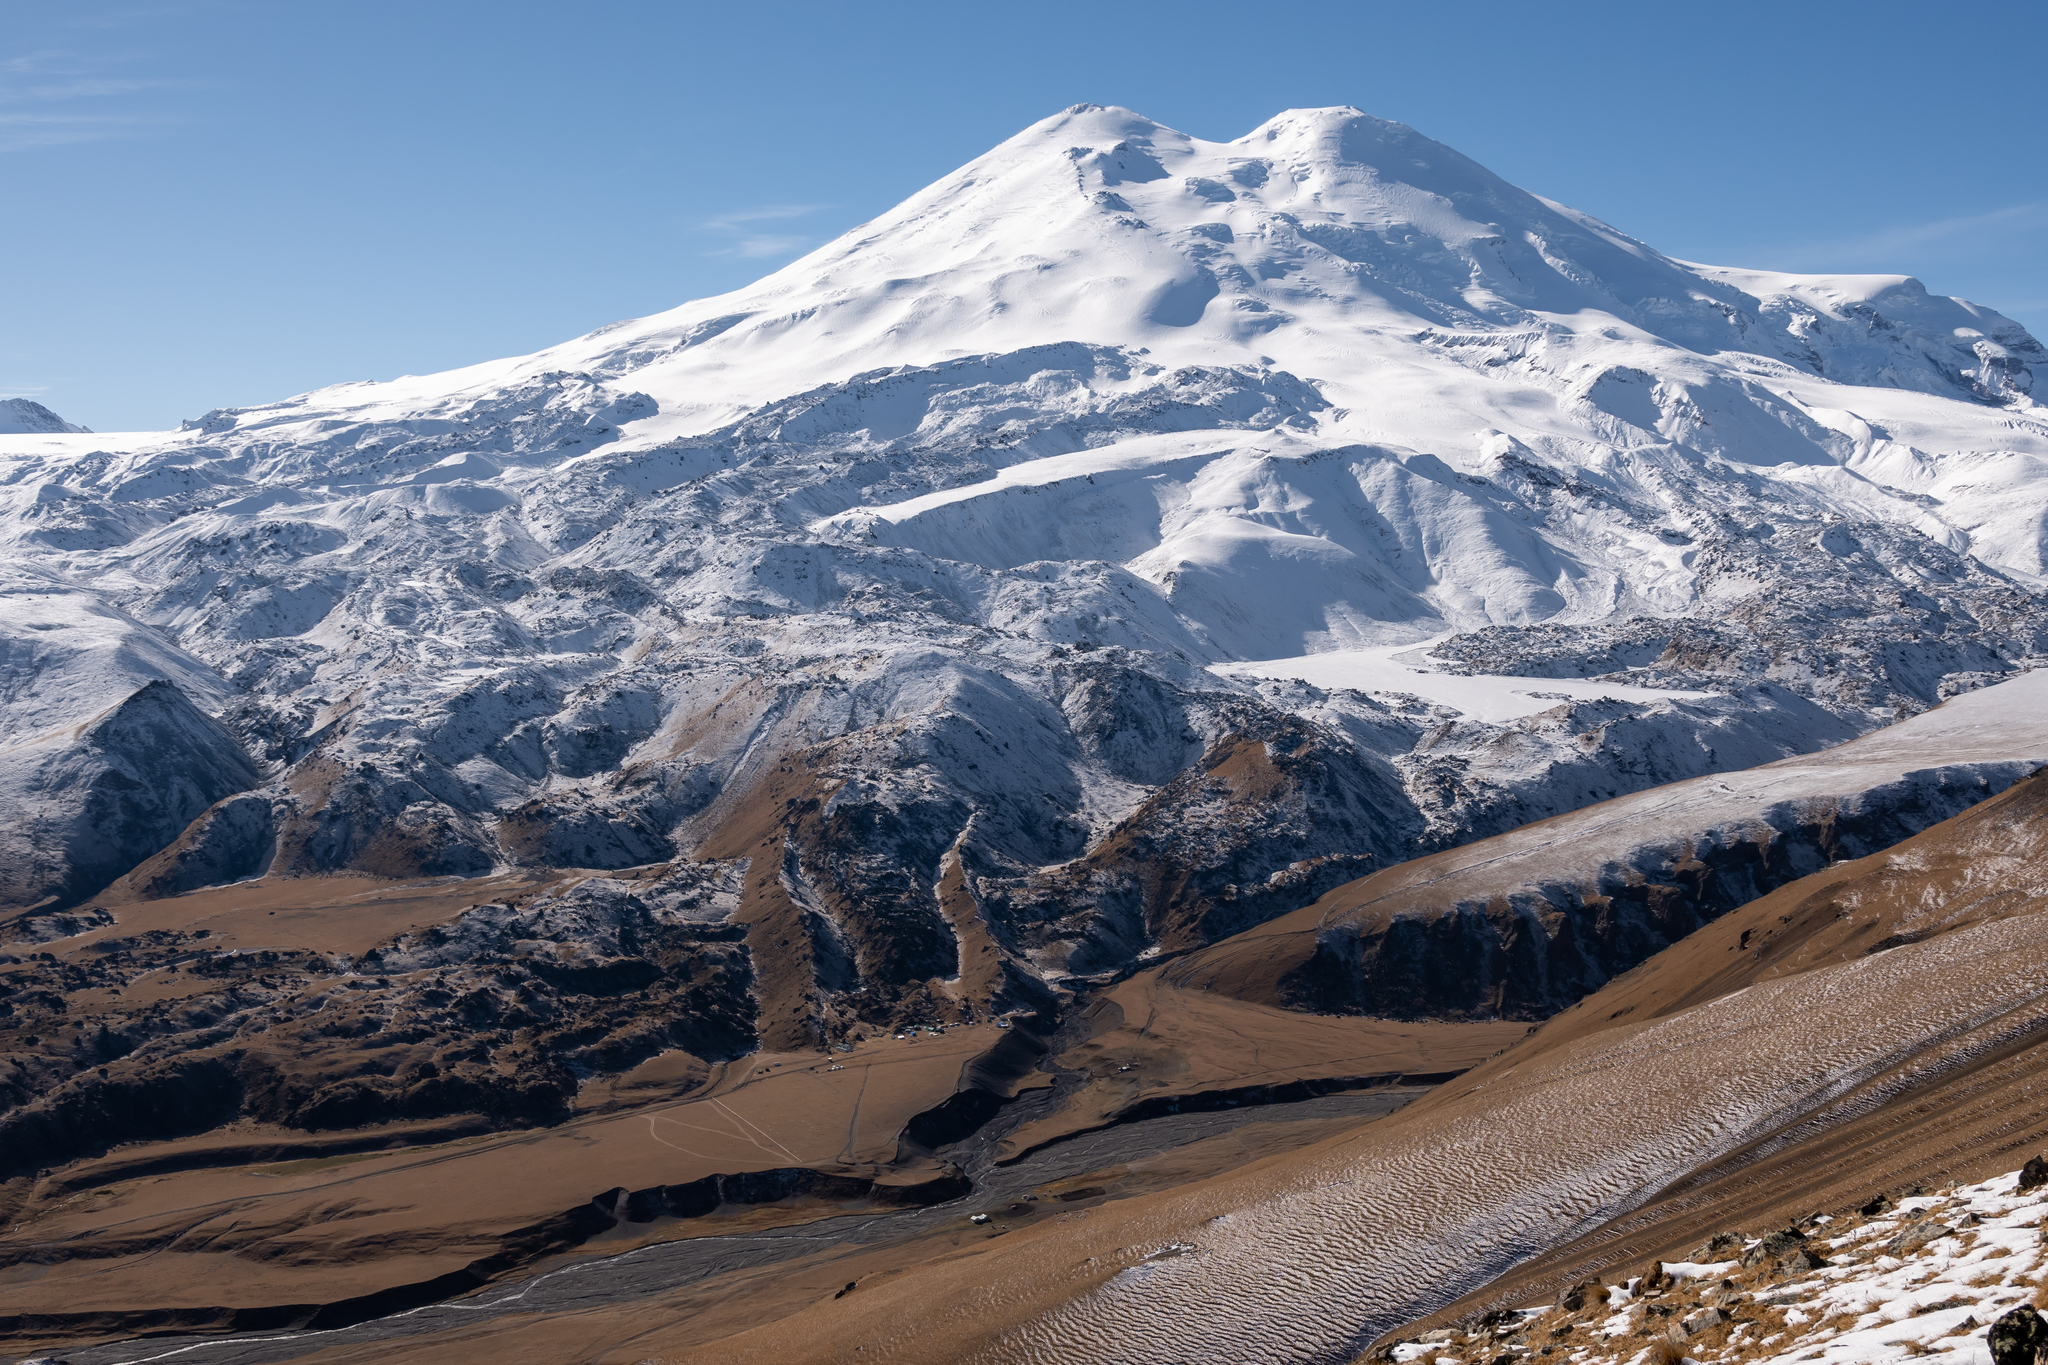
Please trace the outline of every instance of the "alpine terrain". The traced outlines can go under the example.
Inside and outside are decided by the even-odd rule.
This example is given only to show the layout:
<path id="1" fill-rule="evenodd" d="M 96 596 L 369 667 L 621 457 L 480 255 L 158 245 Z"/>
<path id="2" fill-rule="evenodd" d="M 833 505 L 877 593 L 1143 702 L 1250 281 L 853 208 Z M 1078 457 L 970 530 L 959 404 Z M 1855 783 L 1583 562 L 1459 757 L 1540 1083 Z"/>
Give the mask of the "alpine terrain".
<path id="1" fill-rule="evenodd" d="M 1075 105 L 740 291 L 438 376 L 342 384 L 175 430 L 95 435 L 21 399 L 0 407 L 0 1336 L 47 1348 L 144 1332 L 284 1332 L 261 1359 L 637 1238 L 697 1249 L 630 1261 L 631 1332 L 605 1348 L 638 1359 L 1345 1360 L 1514 1269 L 1582 1277 L 1607 1265 L 1601 1239 L 1647 1199 L 1943 1049 L 2031 1040 L 2038 889 L 1898 942 L 1844 891 L 1828 918 L 1763 920 L 1817 878 L 2030 825 L 2048 734 L 2048 352 L 2016 322 L 1902 276 L 1796 276 L 1678 260 L 1354 108 L 1290 110 L 1231 143 L 1200 141 L 1119 108 Z M 502 1354 L 511 1309 L 404 1319 L 424 1360 Z M 1002 1287 L 875 1240 L 986 1238 L 968 1205 L 1009 1210 L 1026 1237 L 970 1258 Z M 2010 1145 L 1930 1171 L 1983 1180 L 2020 1164 Z M 1699 1232 L 1667 1213 L 1610 1260 Z M 1792 968 L 1754 956 L 1779 933 L 1824 946 Z M 1598 1112 L 1624 1083 L 1641 1123 L 1559 1117 Z M 67 1348 L 72 1361 L 141 1359 L 138 1346 Z M 1720 1116 L 1695 1123 L 1687 1099 L 1724 1085 Z"/>
<path id="2" fill-rule="evenodd" d="M 46 407 L 29 399 L 21 398 L 0 399 L 0 434 L 49 433 L 88 433 L 87 428 L 70 424 Z"/>

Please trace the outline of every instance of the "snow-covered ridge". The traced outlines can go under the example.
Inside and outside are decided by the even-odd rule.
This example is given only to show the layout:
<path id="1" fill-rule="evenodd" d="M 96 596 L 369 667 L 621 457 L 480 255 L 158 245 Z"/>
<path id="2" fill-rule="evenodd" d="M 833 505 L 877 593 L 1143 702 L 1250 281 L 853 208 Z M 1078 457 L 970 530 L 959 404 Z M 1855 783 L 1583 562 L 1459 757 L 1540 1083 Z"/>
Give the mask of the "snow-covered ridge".
<path id="1" fill-rule="evenodd" d="M 0 399 L 0 434 L 87 434 L 90 429 L 68 423 L 45 406 L 25 398 Z"/>
<path id="2" fill-rule="evenodd" d="M 783 794 L 791 840 L 788 904 L 876 918 L 873 943 L 826 945 L 819 911 L 790 932 L 858 962 L 810 1022 L 824 1029 L 959 960 L 970 921 L 932 890 L 955 858 L 972 912 L 1004 920 L 998 952 L 1019 991 L 1066 962 L 1144 951 L 1174 913 L 1117 884 L 1011 894 L 1136 819 L 1174 821 L 1149 801 L 1218 745 L 1254 738 L 1293 763 L 1286 833 L 1222 819 L 1200 875 L 1282 899 L 1428 847 L 1614 793 L 1833 743 L 2047 656 L 2048 418 L 2030 393 L 2045 353 L 2016 323 L 1900 278 L 1779 276 L 1687 264 L 1506 182 L 1413 130 L 1347 108 L 1289 111 L 1234 142 L 1203 142 L 1121 109 L 1081 105 L 1040 122 L 877 218 L 751 286 L 510 359 L 204 414 L 173 434 L 0 436 L 0 535 L 20 584 L 0 598 L 2 734 L 41 737 L 164 679 L 232 725 L 276 800 L 281 871 L 362 865 L 470 874 L 525 860 L 608 868 L 702 854 L 800 754 L 817 789 Z M 1467 680 L 1206 666 L 1407 647 L 1454 632 L 1443 648 L 1462 672 L 1564 680 L 1491 710 Z M 0 823 L 74 822 L 81 795 L 36 770 Z M 93 625 L 50 634 L 41 618 L 61 596 Z M 1339 791 L 1369 818 L 1326 820 Z"/>

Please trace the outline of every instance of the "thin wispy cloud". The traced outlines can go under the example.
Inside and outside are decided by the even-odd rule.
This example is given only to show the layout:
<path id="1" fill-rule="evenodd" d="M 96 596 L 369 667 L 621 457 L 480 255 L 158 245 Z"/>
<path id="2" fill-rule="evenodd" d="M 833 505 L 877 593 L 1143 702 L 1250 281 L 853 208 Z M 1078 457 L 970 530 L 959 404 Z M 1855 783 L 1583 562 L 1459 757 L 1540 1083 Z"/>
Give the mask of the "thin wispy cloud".
<path id="1" fill-rule="evenodd" d="M 121 59 L 89 58 L 61 52 L 43 52 L 0 58 L 0 152 L 22 151 L 63 145 L 146 136 L 183 121 L 158 109 L 135 106 L 136 98 L 197 86 L 187 79 L 140 77 L 113 73 L 107 67 Z"/>
<path id="2" fill-rule="evenodd" d="M 1843 248 L 1853 254 L 1865 256 L 1891 255 L 1932 245 L 1994 233 L 2002 236 L 2016 230 L 2048 226 L 2048 204 L 2020 204 L 1982 214 L 1948 217 L 1890 228 L 1842 243 Z"/>
<path id="3" fill-rule="evenodd" d="M 703 225 L 708 228 L 729 229 L 757 222 L 785 220 L 809 216 L 821 210 L 826 205 L 772 205 L 747 209 L 706 220 Z"/>
<path id="4" fill-rule="evenodd" d="M 24 114 L 0 112 L 0 152 L 17 151 L 126 137 L 147 135 L 162 126 L 165 120 L 113 116 Z"/>
<path id="5" fill-rule="evenodd" d="M 703 221 L 698 226 L 704 231 L 727 239 L 727 244 L 712 251 L 712 255 L 762 259 L 796 254 L 817 241 L 814 235 L 760 230 L 763 225 L 789 222 L 814 215 L 827 205 L 767 205 L 736 211 Z"/>
<path id="6" fill-rule="evenodd" d="M 1840 269 L 1858 265 L 1901 268 L 1903 259 L 1933 251 L 1952 253 L 1988 248 L 2011 248 L 2017 238 L 2048 229 L 2048 203 L 2022 203 L 1979 214 L 1945 216 L 1912 223 L 1897 224 L 1866 233 L 1830 239 L 1783 244 L 1781 253 L 1827 264 L 1825 268 Z"/>
<path id="7" fill-rule="evenodd" d="M 117 78 L 90 78 L 80 77 L 10 88 L 0 81 L 0 99 L 30 102 L 60 102 L 79 99 L 104 98 L 170 89 L 191 88 L 194 82 L 180 80 Z"/>

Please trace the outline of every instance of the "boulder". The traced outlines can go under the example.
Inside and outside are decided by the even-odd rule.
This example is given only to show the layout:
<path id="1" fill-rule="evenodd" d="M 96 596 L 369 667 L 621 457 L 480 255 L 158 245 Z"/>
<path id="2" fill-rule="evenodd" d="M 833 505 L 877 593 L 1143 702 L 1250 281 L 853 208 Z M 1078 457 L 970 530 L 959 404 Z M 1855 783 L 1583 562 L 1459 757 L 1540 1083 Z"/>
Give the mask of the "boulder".
<path id="1" fill-rule="evenodd" d="M 1709 1307 L 1683 1320 L 1682 1325 L 1688 1335 L 1704 1331 L 1723 1324 L 1729 1320 L 1729 1315 L 1719 1307 Z"/>
<path id="2" fill-rule="evenodd" d="M 1780 1262 L 1805 1246 L 1806 1236 L 1795 1228 L 1787 1228 L 1768 1234 L 1742 1255 L 1741 1262 L 1745 1267 L 1749 1267 Z"/>
<path id="3" fill-rule="evenodd" d="M 1709 1263 L 1740 1256 L 1746 1239 L 1739 1232 L 1723 1231 L 1715 1234 L 1707 1241 L 1694 1248 L 1688 1258 L 1695 1263 Z"/>
<path id="4" fill-rule="evenodd" d="M 2022 1305 L 1999 1317 L 1987 1331 L 1987 1338 L 1993 1365 L 2034 1365 L 2044 1357 L 2044 1347 L 2048 1347 L 2048 1322 L 2031 1306 Z"/>
<path id="5" fill-rule="evenodd" d="M 1887 1243 L 1885 1249 L 1888 1254 L 1902 1256 L 1941 1237 L 1949 1235 L 1954 1230 L 1946 1224 L 1931 1220 L 1923 1220 L 1908 1226 Z"/>

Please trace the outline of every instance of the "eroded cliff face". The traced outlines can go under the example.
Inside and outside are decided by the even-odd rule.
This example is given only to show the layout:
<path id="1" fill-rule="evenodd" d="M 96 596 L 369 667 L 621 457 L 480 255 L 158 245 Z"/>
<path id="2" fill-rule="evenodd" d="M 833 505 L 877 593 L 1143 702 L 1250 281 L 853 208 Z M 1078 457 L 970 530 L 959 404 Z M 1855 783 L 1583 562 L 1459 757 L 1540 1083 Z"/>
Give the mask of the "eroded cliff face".
<path id="1" fill-rule="evenodd" d="M 1482 901 L 1453 897 L 1432 915 L 1379 906 L 1370 917 L 1340 910 L 1328 916 L 1313 956 L 1282 979 L 1282 998 L 1294 1009 L 1405 1018 L 1494 1018 L 1543 1021 L 1738 907 L 1833 864 L 1878 852 L 1993 795 L 2013 776 L 2010 768 L 1991 775 L 1957 770 L 1916 775 L 1921 779 L 1848 797 L 1778 806 L 1734 828 L 1718 828 L 1694 838 L 1655 837 L 1614 862 L 1594 853 L 1574 866 L 1571 850 L 1555 851 L 1556 879 L 1505 886 Z"/>
<path id="2" fill-rule="evenodd" d="M 2005 792 L 2038 790 L 2048 753 L 2048 733 L 2035 718 L 2048 683 L 2031 676 L 1958 698 L 1929 713 L 1819 754 L 1620 797 L 1370 874 L 1225 942 L 1187 954 L 1165 970 L 1175 981 L 1242 998 L 1313 1012 L 1405 1019 L 1547 1019 L 1731 912 L 1804 878 L 1884 851 Z"/>

